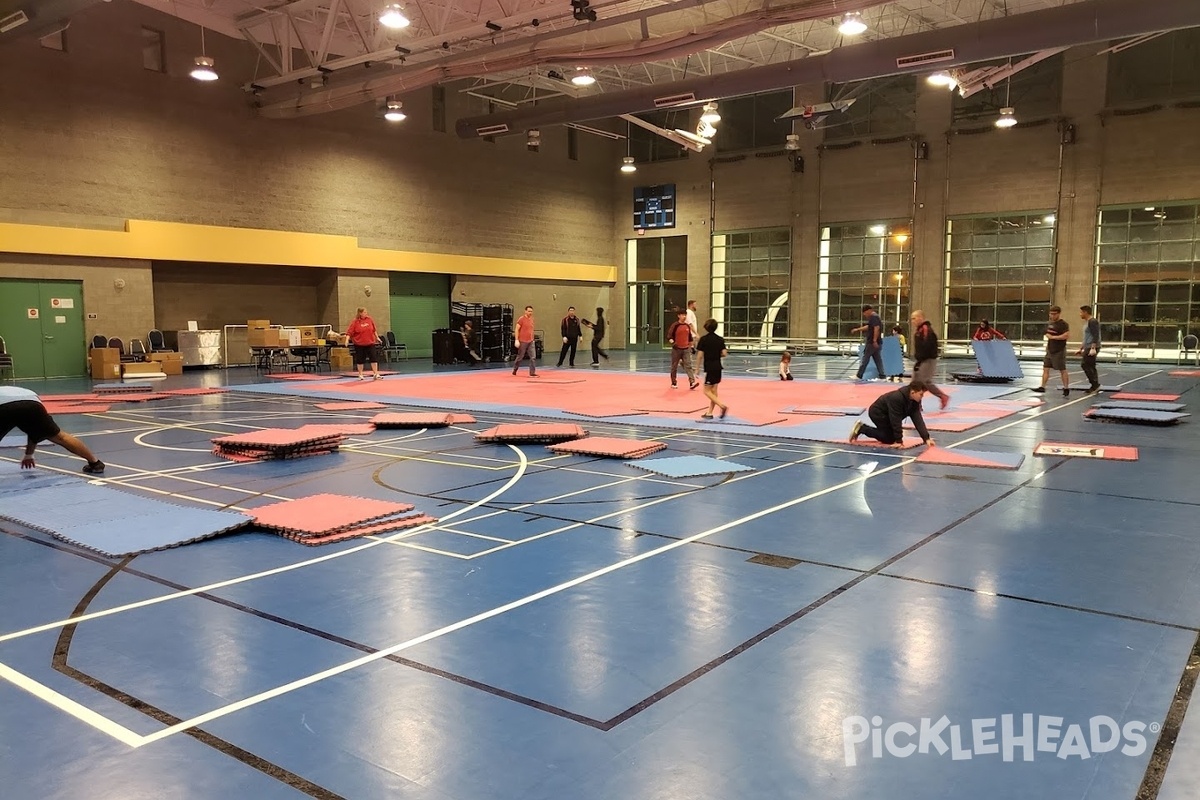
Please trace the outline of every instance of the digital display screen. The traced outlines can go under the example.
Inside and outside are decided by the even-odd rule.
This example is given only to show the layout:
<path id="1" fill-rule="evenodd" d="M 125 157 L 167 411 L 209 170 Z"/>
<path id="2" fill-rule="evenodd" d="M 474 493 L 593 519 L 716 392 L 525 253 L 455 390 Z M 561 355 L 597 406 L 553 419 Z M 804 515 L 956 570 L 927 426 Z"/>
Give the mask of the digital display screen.
<path id="1" fill-rule="evenodd" d="M 634 229 L 675 228 L 675 184 L 639 187 L 634 189 Z"/>

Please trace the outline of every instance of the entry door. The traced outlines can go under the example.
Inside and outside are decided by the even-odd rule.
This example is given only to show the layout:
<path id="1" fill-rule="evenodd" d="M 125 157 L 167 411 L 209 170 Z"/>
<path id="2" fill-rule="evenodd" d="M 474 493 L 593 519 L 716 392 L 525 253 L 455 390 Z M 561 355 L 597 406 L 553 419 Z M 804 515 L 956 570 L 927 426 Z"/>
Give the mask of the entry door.
<path id="1" fill-rule="evenodd" d="M 663 347 L 663 325 L 664 315 L 662 286 L 656 283 L 634 284 L 629 287 L 630 300 L 627 319 L 631 320 L 628 345 L 630 349 L 643 351 L 648 350 L 657 350 Z"/>
<path id="2" fill-rule="evenodd" d="M 13 356 L 16 378 L 28 378 L 80 376 L 86 374 L 86 345 L 84 334 L 81 284 L 77 282 L 55 281 L 1 280 L 0 285 L 0 334 L 5 340 L 7 351 Z"/>

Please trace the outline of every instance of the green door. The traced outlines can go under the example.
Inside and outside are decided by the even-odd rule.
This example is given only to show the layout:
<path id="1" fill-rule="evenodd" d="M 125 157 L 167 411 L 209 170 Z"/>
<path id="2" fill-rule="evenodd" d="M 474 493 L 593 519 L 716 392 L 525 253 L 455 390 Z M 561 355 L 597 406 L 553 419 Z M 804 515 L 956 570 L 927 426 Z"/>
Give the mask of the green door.
<path id="1" fill-rule="evenodd" d="M 433 355 L 431 331 L 449 326 L 450 314 L 450 287 L 449 276 L 444 274 L 410 273 L 391 273 L 389 287 L 392 328 L 398 342 L 406 345 L 408 354 L 413 357 L 429 357 Z"/>
<path id="2" fill-rule="evenodd" d="M 62 281 L 44 281 L 39 284 L 43 366 L 45 377 L 71 377 L 86 375 L 86 345 L 84 329 L 82 284 L 78 282 Z"/>
<path id="3" fill-rule="evenodd" d="M 13 356 L 15 378 L 25 378 L 80 376 L 86 374 L 86 343 L 84 335 L 81 283 L 65 281 L 0 280 L 0 334 L 5 340 L 7 352 Z"/>

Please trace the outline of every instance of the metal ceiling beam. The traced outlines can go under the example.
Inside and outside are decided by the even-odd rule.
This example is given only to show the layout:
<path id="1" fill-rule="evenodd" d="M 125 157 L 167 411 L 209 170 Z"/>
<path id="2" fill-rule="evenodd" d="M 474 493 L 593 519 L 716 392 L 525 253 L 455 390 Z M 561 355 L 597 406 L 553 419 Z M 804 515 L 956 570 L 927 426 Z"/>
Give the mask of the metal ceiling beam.
<path id="1" fill-rule="evenodd" d="M 949 28 L 840 47 L 824 55 L 623 92 L 607 94 L 487 116 L 462 118 L 455 124 L 459 137 L 474 138 L 480 126 L 507 124 L 510 130 L 590 120 L 654 110 L 671 96 L 693 96 L 692 104 L 722 98 L 779 90 L 803 84 L 824 82 L 843 83 L 900 74 L 921 73 L 1040 51 L 1129 37 L 1165 30 L 1200 27 L 1200 3 L 1195 0 L 1087 0 L 1077 3 Z M 942 58 L 922 60 L 941 52 Z"/>

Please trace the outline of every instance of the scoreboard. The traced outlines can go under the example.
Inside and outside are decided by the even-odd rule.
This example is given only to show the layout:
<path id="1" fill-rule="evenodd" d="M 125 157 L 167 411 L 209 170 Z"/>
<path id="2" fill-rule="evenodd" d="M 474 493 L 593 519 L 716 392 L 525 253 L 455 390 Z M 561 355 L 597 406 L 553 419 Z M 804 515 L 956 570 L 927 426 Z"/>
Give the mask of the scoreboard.
<path id="1" fill-rule="evenodd" d="M 634 189 L 634 207 L 633 212 L 635 229 L 675 228 L 675 184 L 665 184 L 663 185 L 638 187 Z"/>

